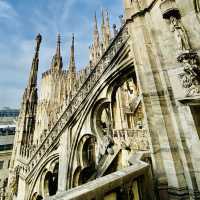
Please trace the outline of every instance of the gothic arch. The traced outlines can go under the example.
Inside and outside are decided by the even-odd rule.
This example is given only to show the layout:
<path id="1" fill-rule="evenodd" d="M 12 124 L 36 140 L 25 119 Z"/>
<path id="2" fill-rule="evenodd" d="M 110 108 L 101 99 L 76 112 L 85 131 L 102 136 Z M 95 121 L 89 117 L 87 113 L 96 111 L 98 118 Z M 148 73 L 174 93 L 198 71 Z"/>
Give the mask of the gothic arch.
<path id="1" fill-rule="evenodd" d="M 69 181 L 67 183 L 67 188 L 72 188 L 73 183 L 72 178 L 73 180 L 73 174 L 71 170 L 72 168 L 73 170 L 74 163 L 77 158 L 76 156 L 77 154 L 77 147 L 78 143 L 79 143 L 81 130 L 87 116 L 91 116 L 91 110 L 98 100 L 98 98 L 101 98 L 110 99 L 108 93 L 109 86 L 113 84 L 114 81 L 116 81 L 125 74 L 131 74 L 135 71 L 134 70 L 133 60 L 128 58 L 129 49 L 128 45 L 121 51 L 126 51 L 126 56 L 122 58 L 123 57 L 118 57 L 118 60 L 116 57 L 116 62 L 111 64 L 109 69 L 107 69 L 104 73 L 101 78 L 103 80 L 102 84 L 96 84 L 93 89 L 94 91 L 88 95 L 87 100 L 85 99 L 83 103 L 84 107 L 82 108 L 77 109 L 69 123 L 68 126 L 69 127 L 72 121 L 80 119 L 78 126 L 74 135 L 73 136 L 72 141 L 72 145 L 70 149 L 69 155 L 70 155 L 68 164 L 69 163 L 67 171 L 67 176 L 69 177 Z M 92 133 L 95 134 L 95 131 L 92 130 Z"/>
<path id="2" fill-rule="evenodd" d="M 132 78 L 133 78 L 135 84 L 138 85 L 137 81 L 137 77 L 135 71 L 134 66 L 135 65 L 131 64 L 126 67 L 128 68 L 125 68 L 123 73 L 120 74 L 120 76 L 116 76 L 109 85 L 108 90 L 107 88 L 107 93 L 106 95 L 108 99 L 112 100 L 112 97 L 113 95 L 117 90 L 127 79 Z"/>
<path id="3" fill-rule="evenodd" d="M 51 166 L 56 166 L 52 163 L 57 163 L 58 161 L 58 154 L 56 153 L 52 153 L 54 154 L 51 154 L 42 162 L 40 166 L 39 165 L 37 171 L 34 175 L 30 181 L 30 185 L 29 189 L 28 198 L 29 200 L 33 200 L 31 198 L 33 193 L 37 191 L 39 193 L 37 194 L 42 194 L 43 197 L 45 192 L 44 189 L 44 184 L 43 184 L 45 180 L 46 176 L 47 173 L 50 172 L 53 174 L 53 167 Z M 39 187 L 36 188 L 37 184 L 39 184 Z"/>
<path id="4" fill-rule="evenodd" d="M 45 172 L 41 183 L 42 185 L 44 197 L 49 196 L 55 195 L 57 191 L 58 187 L 58 173 L 59 165 L 58 161 L 53 162 L 55 163 L 52 162 L 48 168 L 49 169 L 45 169 Z"/>
<path id="5" fill-rule="evenodd" d="M 96 138 L 95 136 L 90 134 L 85 134 L 87 135 L 83 135 L 79 141 L 77 149 L 77 151 L 79 159 L 80 165 L 82 168 L 86 167 L 95 163 L 95 148 Z"/>
<path id="6" fill-rule="evenodd" d="M 106 98 L 104 98 L 99 100 L 94 104 L 93 108 L 90 119 L 91 119 L 91 127 L 93 131 L 93 132 L 97 137 L 98 139 L 103 137 L 102 125 L 103 127 L 104 123 L 103 125 L 101 121 L 102 111 L 103 113 L 104 109 L 109 108 L 110 104 L 110 100 Z"/>

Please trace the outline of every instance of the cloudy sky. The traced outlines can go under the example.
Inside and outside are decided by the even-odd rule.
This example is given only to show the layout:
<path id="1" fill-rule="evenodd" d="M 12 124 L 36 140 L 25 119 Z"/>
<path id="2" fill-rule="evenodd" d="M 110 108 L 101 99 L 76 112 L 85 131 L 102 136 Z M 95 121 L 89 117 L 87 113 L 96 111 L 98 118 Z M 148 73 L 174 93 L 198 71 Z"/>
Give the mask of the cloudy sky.
<path id="1" fill-rule="evenodd" d="M 41 73 L 48 69 L 55 51 L 56 36 L 59 31 L 61 33 L 62 41 L 62 53 L 64 65 L 66 69 L 69 59 L 69 50 L 71 37 L 72 33 L 75 33 L 76 43 L 76 62 L 79 69 L 88 63 L 88 48 L 92 40 L 93 20 L 94 13 L 96 10 L 99 21 L 100 21 L 100 16 L 101 8 L 106 8 L 109 10 L 111 17 L 111 24 L 115 23 L 119 24 L 118 16 L 122 14 L 123 12 L 122 0 L 0 0 L 0 81 L 0 108 L 7 106 L 14 108 L 19 108 L 22 94 L 26 85 L 32 60 L 34 49 L 34 41 L 36 33 L 41 33 L 43 37 L 40 54 L 40 72 L 39 80 L 41 77 Z"/>

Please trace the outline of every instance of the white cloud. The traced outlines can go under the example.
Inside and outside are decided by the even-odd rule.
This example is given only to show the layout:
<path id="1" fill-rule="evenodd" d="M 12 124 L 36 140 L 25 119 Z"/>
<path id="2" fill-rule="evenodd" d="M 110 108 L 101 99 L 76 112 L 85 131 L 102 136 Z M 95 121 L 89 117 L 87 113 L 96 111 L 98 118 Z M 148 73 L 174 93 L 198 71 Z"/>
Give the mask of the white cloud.
<path id="1" fill-rule="evenodd" d="M 3 18 L 12 19 L 18 16 L 17 15 L 17 14 L 13 7 L 7 2 L 3 0 L 0 0 L 0 18 Z"/>
<path id="2" fill-rule="evenodd" d="M 93 17 L 95 10 L 100 18 L 100 9 L 108 4 L 111 12 L 111 23 L 115 23 L 121 10 L 119 3 L 120 0 L 116 0 L 117 2 L 111 4 L 110 2 L 104 3 L 108 0 L 48 0 L 48 4 L 46 4 L 46 0 L 20 0 L 18 3 L 21 10 L 10 0 L 0 0 L 0 25 L 5 27 L 0 32 L 0 72 L 3 76 L 0 80 L 0 107 L 6 106 L 17 107 L 19 106 L 21 97 L 27 82 L 34 51 L 34 37 L 39 31 L 43 37 L 42 45 L 41 43 L 40 58 L 39 77 L 41 77 L 41 73 L 48 69 L 51 63 L 51 60 L 55 52 L 56 38 L 57 33 L 60 32 L 62 37 L 62 51 L 64 66 L 64 68 L 67 68 L 69 61 L 69 56 L 71 41 L 71 35 L 73 31 L 75 33 L 76 57 L 77 68 L 83 67 L 88 61 L 88 47 L 92 41 Z M 29 5 L 30 2 L 30 7 L 22 7 Z M 116 17 L 112 17 L 113 14 Z"/>

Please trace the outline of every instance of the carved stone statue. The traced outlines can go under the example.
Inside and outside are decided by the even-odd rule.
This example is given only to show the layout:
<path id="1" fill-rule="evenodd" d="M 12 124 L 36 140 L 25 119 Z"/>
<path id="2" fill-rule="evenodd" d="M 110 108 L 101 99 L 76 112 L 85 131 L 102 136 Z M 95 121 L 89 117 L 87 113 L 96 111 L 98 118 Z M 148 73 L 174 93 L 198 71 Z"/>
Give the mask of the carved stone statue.
<path id="1" fill-rule="evenodd" d="M 170 18 L 170 29 L 172 33 L 173 31 L 177 42 L 179 52 L 180 51 L 184 51 L 182 52 L 189 50 L 190 50 L 190 46 L 188 37 L 185 29 L 181 23 L 178 19 L 172 16 Z"/>

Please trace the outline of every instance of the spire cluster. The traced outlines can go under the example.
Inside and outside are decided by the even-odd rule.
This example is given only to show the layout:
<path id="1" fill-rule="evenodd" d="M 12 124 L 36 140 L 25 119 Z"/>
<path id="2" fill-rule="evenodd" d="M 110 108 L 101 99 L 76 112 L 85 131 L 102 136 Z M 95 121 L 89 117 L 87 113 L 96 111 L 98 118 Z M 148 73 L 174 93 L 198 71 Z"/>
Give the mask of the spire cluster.
<path id="1" fill-rule="evenodd" d="M 27 149 L 32 145 L 33 141 L 33 133 L 35 129 L 36 110 L 38 101 L 37 84 L 37 77 L 39 62 L 39 52 L 40 46 L 42 39 L 42 37 L 39 33 L 36 37 L 35 52 L 32 63 L 29 79 L 28 84 L 26 88 L 23 96 L 23 100 L 22 104 L 21 113 L 23 113 L 24 118 L 23 129 L 22 145 L 20 151 L 21 153 L 26 155 L 27 153 L 26 149 Z"/>
<path id="2" fill-rule="evenodd" d="M 110 43 L 111 38 L 110 23 L 109 15 L 108 10 L 102 9 L 101 14 L 102 19 L 101 28 L 101 38 L 99 35 L 98 25 L 96 13 L 94 15 L 94 26 L 93 39 L 93 43 L 90 47 L 90 62 L 93 67 L 97 62 L 101 55 L 105 52 L 108 47 Z"/>
<path id="3" fill-rule="evenodd" d="M 72 40 L 71 49 L 70 56 L 69 71 L 70 71 L 74 73 L 76 72 L 75 60 L 75 56 L 74 51 L 75 50 L 74 43 L 75 37 L 74 39 L 74 34 L 72 34 Z"/>
<path id="4" fill-rule="evenodd" d="M 102 9 L 101 13 L 102 17 L 101 29 L 99 31 L 97 17 L 96 12 L 94 15 L 94 21 L 93 42 L 90 48 L 90 63 L 83 69 L 77 72 L 76 70 L 75 53 L 75 38 L 73 33 L 72 38 L 70 50 L 70 55 L 68 67 L 68 70 L 63 70 L 63 64 L 61 52 L 61 36 L 59 32 L 57 37 L 55 53 L 52 59 L 50 69 L 45 72 L 42 76 L 40 96 L 38 101 L 37 82 L 37 77 L 39 62 L 39 53 L 42 37 L 39 33 L 36 37 L 35 52 L 32 63 L 29 79 L 29 81 L 24 93 L 21 112 L 23 117 L 22 124 L 21 123 L 22 131 L 22 144 L 20 147 L 20 153 L 24 156 L 29 157 L 30 147 L 33 146 L 33 142 L 35 145 L 42 135 L 38 135 L 34 136 L 34 132 L 42 133 L 45 130 L 50 129 L 56 119 L 54 119 L 54 113 L 59 113 L 64 107 L 70 103 L 73 97 L 77 91 L 82 85 L 87 78 L 91 71 L 92 67 L 94 67 L 104 53 L 107 49 L 110 44 L 111 40 L 111 36 L 109 14 L 107 10 Z"/>

